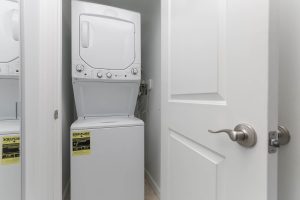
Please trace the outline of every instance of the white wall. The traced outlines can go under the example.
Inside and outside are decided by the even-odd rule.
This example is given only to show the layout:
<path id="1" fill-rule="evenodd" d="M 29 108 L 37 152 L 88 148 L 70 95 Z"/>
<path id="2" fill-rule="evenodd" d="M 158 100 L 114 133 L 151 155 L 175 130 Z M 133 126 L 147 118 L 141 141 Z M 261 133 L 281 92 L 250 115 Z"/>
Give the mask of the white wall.
<path id="1" fill-rule="evenodd" d="M 161 98 L 161 61 L 160 56 L 161 42 L 160 6 L 160 0 L 86 0 L 86 1 L 104 4 L 118 7 L 139 12 L 141 13 L 142 23 L 142 58 L 143 78 L 147 80 L 149 79 L 153 79 L 153 90 L 149 93 L 148 112 L 144 115 L 145 125 L 145 159 L 146 157 L 145 165 L 146 171 L 156 185 L 156 190 L 159 190 L 160 180 L 160 138 L 161 108 L 160 104 Z"/>
<path id="2" fill-rule="evenodd" d="M 299 146 L 300 138 L 300 110 L 299 106 L 300 100 L 300 11 L 300 0 L 281 0 L 280 11 L 280 78 L 279 97 L 279 124 L 286 126 L 291 131 L 292 137 L 290 144 L 281 148 L 279 154 L 279 200 L 299 200 L 300 194 L 300 144 Z"/>
<path id="3" fill-rule="evenodd" d="M 141 17 L 144 17 L 142 27 L 143 46 L 142 59 L 142 64 L 144 72 L 144 79 L 146 80 L 153 79 L 153 86 L 152 90 L 148 94 L 148 110 L 145 116 L 145 141 L 146 163 L 145 162 L 146 169 L 146 173 L 151 176 L 154 180 L 152 181 L 158 185 L 154 185 L 157 193 L 160 193 L 160 184 L 161 180 L 160 176 L 161 164 L 160 159 L 161 161 L 161 17 L 160 13 L 161 11 L 161 7 L 160 0 L 144 0 L 146 3 L 144 13 Z"/>

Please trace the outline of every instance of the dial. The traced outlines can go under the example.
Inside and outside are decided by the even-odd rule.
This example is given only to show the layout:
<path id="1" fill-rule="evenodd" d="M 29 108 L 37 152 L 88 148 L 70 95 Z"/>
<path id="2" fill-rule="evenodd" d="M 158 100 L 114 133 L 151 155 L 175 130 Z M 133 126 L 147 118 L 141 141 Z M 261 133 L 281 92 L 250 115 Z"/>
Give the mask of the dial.
<path id="1" fill-rule="evenodd" d="M 112 76 L 113 75 L 109 72 L 106 74 L 107 78 L 111 78 Z"/>
<path id="2" fill-rule="evenodd" d="M 137 68 L 133 68 L 131 71 L 133 75 L 139 74 L 138 73 L 138 69 Z"/>
<path id="3" fill-rule="evenodd" d="M 102 73 L 98 72 L 100 73 L 97 73 L 97 77 L 100 78 L 104 77 L 103 76 Z"/>

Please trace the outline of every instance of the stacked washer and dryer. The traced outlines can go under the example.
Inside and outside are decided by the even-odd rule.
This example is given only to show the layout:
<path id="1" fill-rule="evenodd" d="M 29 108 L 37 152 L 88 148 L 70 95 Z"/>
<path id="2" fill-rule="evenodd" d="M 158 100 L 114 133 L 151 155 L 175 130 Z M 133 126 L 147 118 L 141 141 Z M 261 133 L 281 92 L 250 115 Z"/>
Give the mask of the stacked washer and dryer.
<path id="1" fill-rule="evenodd" d="M 93 200 L 97 199 L 110 200 L 144 200 L 144 122 L 134 117 L 134 113 L 141 80 L 141 25 L 139 13 L 92 3 L 77 1 L 72 1 L 72 69 L 73 87 L 78 120 L 71 126 L 71 200 Z"/>
<path id="2" fill-rule="evenodd" d="M 21 174 L 20 151 L 20 125 L 19 104 L 20 98 L 19 91 L 20 55 L 19 13 L 19 6 L 18 1 L 8 0 L 0 0 L 0 178 L 0 199 L 11 200 L 21 200 Z"/>

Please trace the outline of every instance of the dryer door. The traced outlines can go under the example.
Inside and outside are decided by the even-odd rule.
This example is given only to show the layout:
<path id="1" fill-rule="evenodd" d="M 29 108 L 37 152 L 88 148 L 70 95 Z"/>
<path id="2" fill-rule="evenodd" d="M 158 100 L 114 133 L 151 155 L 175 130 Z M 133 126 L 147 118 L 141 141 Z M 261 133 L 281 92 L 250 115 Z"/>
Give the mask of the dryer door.
<path id="1" fill-rule="evenodd" d="M 125 69 L 132 65 L 135 59 L 135 25 L 131 22 L 109 17 L 104 16 L 86 15 L 80 15 L 80 56 L 90 67 L 100 69 L 120 70 Z"/>
<path id="2" fill-rule="evenodd" d="M 16 2 L 5 0 L 1 0 L 2 2 L 0 8 L 0 63 L 8 63 L 18 58 L 19 56 L 19 12 L 18 3 Z"/>

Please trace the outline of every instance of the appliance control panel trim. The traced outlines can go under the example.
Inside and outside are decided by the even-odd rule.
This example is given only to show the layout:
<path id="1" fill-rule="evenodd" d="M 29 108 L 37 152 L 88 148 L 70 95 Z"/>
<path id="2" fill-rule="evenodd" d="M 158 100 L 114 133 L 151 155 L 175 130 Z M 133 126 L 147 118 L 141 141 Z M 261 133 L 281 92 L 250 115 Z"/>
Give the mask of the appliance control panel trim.
<path id="1" fill-rule="evenodd" d="M 20 59 L 18 58 L 8 63 L 0 63 L 0 78 L 19 77 L 20 75 Z"/>
<path id="2" fill-rule="evenodd" d="M 133 80 L 140 80 L 141 78 L 141 65 L 139 64 L 134 64 L 127 68 L 128 69 L 120 70 L 99 69 L 96 69 L 92 68 L 86 64 L 82 64 L 80 63 L 78 64 L 74 64 L 72 68 L 73 70 L 73 78 L 75 79 L 77 78 L 82 79 L 103 80 L 126 80 L 124 81 Z"/>

